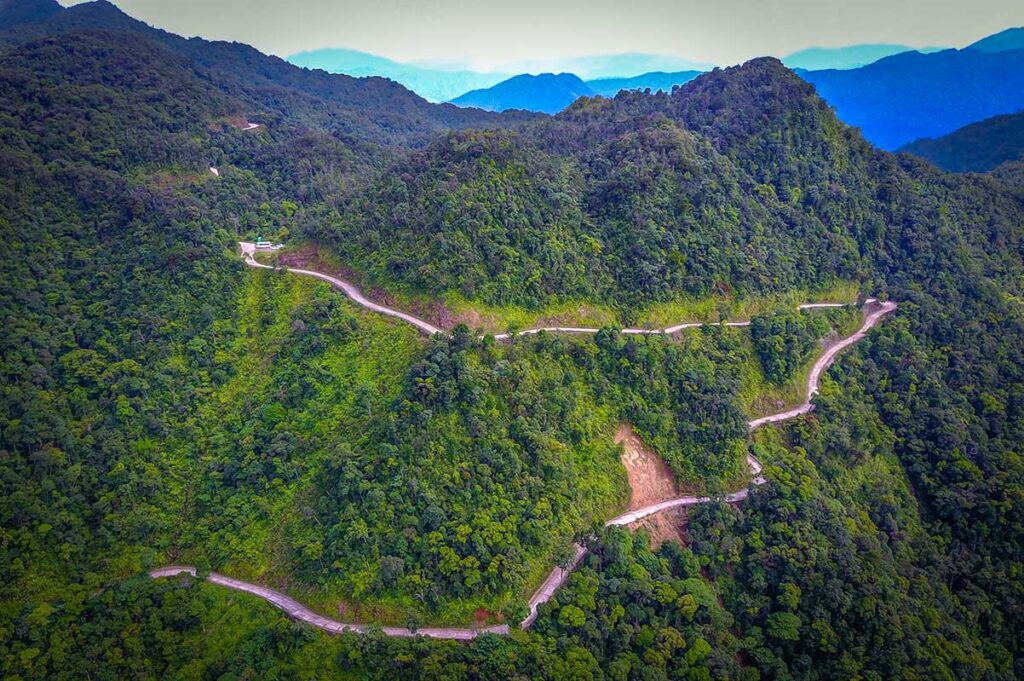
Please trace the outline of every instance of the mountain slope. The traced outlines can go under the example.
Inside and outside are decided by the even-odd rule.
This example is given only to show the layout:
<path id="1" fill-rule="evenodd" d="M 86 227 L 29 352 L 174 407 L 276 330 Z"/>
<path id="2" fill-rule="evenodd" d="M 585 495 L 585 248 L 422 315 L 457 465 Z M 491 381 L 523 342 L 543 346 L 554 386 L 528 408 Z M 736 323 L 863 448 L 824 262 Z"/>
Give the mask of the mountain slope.
<path id="1" fill-rule="evenodd" d="M 449 166 L 452 150 L 436 147 L 411 170 L 400 163 L 389 176 L 416 178 L 399 184 L 400 192 L 368 192 L 352 215 L 314 232 L 322 242 L 344 244 L 351 262 L 360 263 L 378 286 L 388 281 L 441 296 L 454 291 L 481 302 L 541 307 L 573 294 L 636 310 L 685 292 L 700 299 L 719 289 L 740 292 L 822 287 L 841 279 L 861 278 L 874 260 L 906 259 L 901 241 L 889 227 L 892 207 L 872 194 L 891 177 L 893 160 L 872 150 L 859 135 L 840 124 L 812 88 L 774 60 L 756 60 L 741 68 L 708 73 L 668 94 L 620 93 L 614 100 L 582 99 L 554 118 L 538 120 L 498 147 L 473 136 L 457 145 L 475 159 L 454 173 Z M 569 253 L 542 267 L 518 248 L 493 250 L 482 236 L 503 222 L 485 209 L 458 211 L 455 206 L 487 206 L 494 191 L 517 207 L 522 199 L 489 175 L 511 147 L 534 148 L 541 167 L 560 181 L 528 202 L 535 215 L 568 205 L 579 226 L 562 239 Z M 519 221 L 513 238 L 520 244 L 542 239 L 538 225 Z M 499 272 L 511 285 L 497 292 L 492 285 Z M 1019 246 L 1020 239 L 1009 231 L 1000 236 Z M 977 247 L 992 247 L 988 237 L 978 239 Z M 587 279 L 576 276 L 582 261 Z"/>
<path id="2" fill-rule="evenodd" d="M 914 154 L 926 159 L 943 169 L 955 172 L 987 172 L 1006 162 L 1024 158 L 1024 111 L 1019 113 L 998 116 L 966 126 L 941 138 L 919 140 L 902 147 L 898 151 Z"/>
<path id="3" fill-rule="evenodd" d="M 488 140 L 467 132 L 416 155 L 415 163 L 398 165 L 381 186 L 363 196 L 358 211 L 311 233 L 395 291 L 427 286 L 435 297 L 453 291 L 489 304 L 537 305 L 558 298 L 557 290 L 613 302 L 625 315 L 683 292 L 699 300 L 748 292 L 812 288 L 842 277 L 861 280 L 865 289 L 889 291 L 907 311 L 840 375 L 850 390 L 821 397 L 832 408 L 787 432 L 801 447 L 775 455 L 804 473 L 782 475 L 752 512 L 768 514 L 746 525 L 747 510 L 712 509 L 694 519 L 691 550 L 709 560 L 730 609 L 747 632 L 774 631 L 758 646 L 760 670 L 800 655 L 815 669 L 797 678 L 841 677 L 839 648 L 876 640 L 854 655 L 858 668 L 888 679 L 936 659 L 900 637 L 875 638 L 879 628 L 905 631 L 904 609 L 934 608 L 939 629 L 963 621 L 957 602 L 996 613 L 968 625 L 978 638 L 961 650 L 967 663 L 953 677 L 1012 679 L 1024 618 L 1018 604 L 1024 593 L 1017 572 L 1024 561 L 1024 524 L 1017 501 L 1024 477 L 1014 442 L 1021 436 L 1018 394 L 1024 374 L 1024 326 L 1019 307 L 1024 259 L 1020 198 L 986 177 L 946 175 L 923 163 L 882 152 L 840 122 L 812 88 L 775 60 L 765 59 L 700 76 L 671 94 L 622 93 L 613 100 L 587 98 L 504 139 Z M 936 594 L 901 601 L 894 590 L 885 600 L 905 605 L 866 615 L 857 605 L 820 609 L 825 577 L 846 594 L 884 588 L 873 577 L 889 571 L 892 560 L 926 584 L 945 574 Z M 865 544 L 845 533 L 857 524 L 829 517 L 820 492 L 798 492 L 786 481 L 811 480 L 816 471 L 860 501 L 872 539 Z M 884 501 L 870 498 L 879 488 L 848 469 L 875 455 L 906 466 L 890 473 L 917 481 Z M 813 532 L 821 549 L 836 557 L 809 564 L 801 558 L 781 559 L 775 550 Z M 571 600 L 559 601 L 565 624 L 588 622 L 566 606 L 591 611 Z M 577 583 L 584 592 L 610 563 L 600 559 Z M 560 248 L 540 247 L 547 222 L 557 222 Z M 725 549 L 718 539 L 731 527 L 743 528 L 730 538 L 743 548 Z M 536 218 L 504 222 L 495 206 Z M 367 478 L 365 468 L 349 475 L 348 488 Z M 985 662 L 966 651 L 992 645 Z M 837 633 L 826 641 L 804 633 L 826 629 Z M 923 537 L 939 531 L 948 551 Z M 559 626 L 541 624 L 538 633 L 563 633 Z M 562 338 L 537 341 L 546 347 L 564 347 Z M 480 278 L 466 264 L 496 270 Z M 944 635 L 935 630 L 924 636 L 937 645 Z M 847 571 L 846 549 L 859 567 Z M 544 182 L 516 182 L 517 173 Z M 772 541 L 744 543 L 754 534 Z M 354 506 L 355 490 L 343 499 Z"/>
<path id="4" fill-rule="evenodd" d="M 246 49 L 94 27 L 14 40 L 0 54 L 0 374 L 0 676 L 7 678 L 117 677 L 600 678 L 954 678 L 1011 681 L 1024 657 L 1024 472 L 1019 454 L 1024 435 L 1024 210 L 1019 197 L 988 177 L 940 173 L 924 162 L 880 151 L 839 121 L 810 85 L 770 58 L 703 75 L 673 92 L 581 99 L 555 117 L 454 114 L 453 125 L 475 120 L 517 130 L 447 130 L 443 112 L 396 88 L 302 72 Z M 310 278 L 243 268 L 235 242 L 258 233 L 282 239 L 316 238 L 342 260 L 320 262 L 365 278 L 368 294 L 513 306 L 604 304 L 613 325 L 659 302 L 681 317 L 725 315 L 737 298 L 773 308 L 772 299 L 852 279 L 860 293 L 890 295 L 900 303 L 895 316 L 842 358 L 821 385 L 814 415 L 749 436 L 744 422 L 765 377 L 751 353 L 785 356 L 814 342 L 805 332 L 751 339 L 746 329 L 716 326 L 667 336 L 538 334 L 498 343 L 463 328 L 425 342 L 412 330 L 361 310 Z M 157 582 L 141 573 L 154 562 L 186 561 L 292 592 L 322 612 L 408 625 L 521 617 L 521 598 L 581 536 L 593 549 L 583 565 L 541 611 L 533 630 L 462 645 L 367 636 L 321 637 L 242 597 L 225 598 L 190 580 Z M 599 525 L 627 501 L 626 478 L 612 434 L 628 421 L 687 487 L 716 495 L 741 479 L 747 453 L 763 456 L 767 481 L 739 504 L 708 503 L 687 518 L 686 541 L 650 548 L 650 535 Z M 260 130 L 240 130 L 238 116 L 267 115 Z"/>
<path id="5" fill-rule="evenodd" d="M 651 72 L 628 78 L 606 78 L 585 81 L 595 94 L 613 98 L 620 90 L 639 90 L 650 89 L 654 91 L 670 91 L 674 86 L 681 85 L 699 76 L 702 72 L 693 70 L 676 72 Z"/>
<path id="6" fill-rule="evenodd" d="M 462 107 L 477 107 L 488 111 L 523 110 L 534 111 L 552 114 L 563 110 L 579 97 L 593 95 L 594 91 L 576 75 L 569 73 L 554 74 L 547 73 L 538 75 L 519 75 L 497 84 L 492 87 L 468 92 L 454 99 L 452 103 Z"/>
<path id="7" fill-rule="evenodd" d="M 462 109 L 451 105 L 433 105 L 396 83 L 380 78 L 355 78 L 305 70 L 243 44 L 207 41 L 199 38 L 188 39 L 151 27 L 130 17 L 105 0 L 97 0 L 70 7 L 50 16 L 44 21 L 14 26 L 0 25 L 0 44 L 17 45 L 40 37 L 96 30 L 123 32 L 155 41 L 192 62 L 223 90 L 245 98 L 255 110 L 268 115 L 266 122 L 288 119 L 310 126 L 339 129 L 342 133 L 376 141 L 411 141 L 445 128 L 501 124 L 492 113 Z M 505 117 L 500 121 L 511 122 L 516 117 Z"/>
<path id="8" fill-rule="evenodd" d="M 1009 187 L 1014 188 L 1024 196 L 1024 160 L 1018 160 L 1016 161 L 1010 161 L 1002 164 L 990 172 L 992 176 Z"/>
<path id="9" fill-rule="evenodd" d="M 970 123 L 1024 108 L 1024 49 L 992 53 L 967 49 L 945 51 L 927 55 L 911 52 L 889 57 L 859 69 L 803 72 L 800 76 L 814 85 L 821 96 L 835 107 L 840 118 L 849 125 L 860 128 L 868 139 L 882 148 L 893 149 L 918 139 L 939 137 Z"/>
<path id="10" fill-rule="evenodd" d="M 999 52 L 1013 50 L 1024 49 L 1024 27 L 1017 27 L 1015 28 L 1010 28 L 996 34 L 989 36 L 969 45 L 965 48 L 987 52 Z"/>

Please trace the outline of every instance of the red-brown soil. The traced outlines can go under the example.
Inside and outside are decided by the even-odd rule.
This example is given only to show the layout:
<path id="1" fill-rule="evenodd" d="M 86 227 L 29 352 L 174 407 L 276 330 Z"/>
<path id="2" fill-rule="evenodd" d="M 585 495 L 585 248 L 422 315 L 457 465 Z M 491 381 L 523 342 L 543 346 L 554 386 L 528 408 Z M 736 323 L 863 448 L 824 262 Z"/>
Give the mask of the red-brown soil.
<path id="1" fill-rule="evenodd" d="M 622 462 L 625 467 L 632 492 L 628 510 L 633 510 L 680 496 L 674 473 L 658 455 L 646 446 L 633 430 L 630 424 L 623 423 L 619 428 L 614 441 L 623 445 Z M 682 543 L 686 517 L 686 508 L 679 508 L 656 514 L 630 525 L 630 530 L 645 529 L 651 534 L 653 545 L 660 545 L 663 541 L 674 540 Z"/>

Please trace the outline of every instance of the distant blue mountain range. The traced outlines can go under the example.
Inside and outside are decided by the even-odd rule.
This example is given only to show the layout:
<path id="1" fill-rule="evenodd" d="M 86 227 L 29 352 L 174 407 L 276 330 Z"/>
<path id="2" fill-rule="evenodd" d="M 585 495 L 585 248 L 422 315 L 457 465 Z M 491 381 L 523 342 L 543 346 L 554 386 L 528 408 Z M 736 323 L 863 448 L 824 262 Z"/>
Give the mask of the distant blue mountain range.
<path id="1" fill-rule="evenodd" d="M 931 54 L 909 52 L 891 56 L 857 69 L 800 72 L 803 78 L 814 85 L 821 96 L 833 106 L 843 121 L 861 129 L 866 138 L 884 149 L 892 150 L 918 139 L 940 137 L 970 123 L 994 116 L 1024 109 L 1024 49 L 989 52 L 970 47 L 960 50 L 948 50 Z"/>
<path id="2" fill-rule="evenodd" d="M 943 169 L 956 172 L 989 172 L 1005 163 L 1024 159 L 1024 111 L 1014 114 L 1001 115 L 971 124 L 938 139 L 923 139 L 901 147 L 899 151 L 911 153 L 926 159 Z"/>
<path id="3" fill-rule="evenodd" d="M 458 106 L 480 108 L 492 111 L 503 111 L 511 109 L 520 109 L 554 114 L 564 109 L 581 96 L 615 96 L 620 90 L 645 89 L 670 91 L 673 86 L 686 83 L 700 75 L 702 71 L 684 71 L 675 73 L 655 72 L 629 78 L 609 78 L 584 81 L 572 73 L 529 75 L 516 76 L 491 87 L 471 91 L 451 101 Z"/>
<path id="4" fill-rule="evenodd" d="M 989 36 L 970 45 L 966 48 L 988 52 L 999 52 L 1020 49 L 1024 49 L 1024 27 L 1016 27 L 1007 29 L 999 33 Z"/>
<path id="5" fill-rule="evenodd" d="M 897 44 L 860 44 L 834 48 L 813 47 L 798 51 L 782 58 L 784 64 L 793 69 L 815 70 L 836 69 L 852 69 L 867 65 L 886 57 L 916 49 L 909 46 Z M 936 52 L 946 48 L 924 48 L 917 50 L 924 53 Z"/>
<path id="6" fill-rule="evenodd" d="M 489 88 L 474 90 L 452 100 L 453 104 L 464 107 L 474 107 L 492 111 L 503 111 L 511 109 L 522 109 L 553 114 L 563 110 L 579 97 L 592 96 L 596 93 L 579 77 L 570 73 L 553 74 L 546 73 L 538 75 L 521 75 L 510 78 Z"/>
<path id="7" fill-rule="evenodd" d="M 399 62 L 375 55 L 354 50 L 335 48 L 327 48 L 293 54 L 287 60 L 297 66 L 358 77 L 377 76 L 388 78 L 403 85 L 426 99 L 437 102 L 447 101 L 471 90 L 489 87 L 509 78 L 511 73 L 490 73 L 467 70 L 451 70 L 423 67 Z"/>
<path id="8" fill-rule="evenodd" d="M 846 123 L 860 127 L 866 138 L 882 148 L 893 149 L 922 138 L 938 138 L 972 122 L 1024 109 L 1024 28 L 1012 28 L 980 40 L 961 50 L 915 51 L 902 44 L 865 44 L 836 48 L 810 48 L 789 55 L 782 60 L 814 86 Z M 694 78 L 710 66 L 663 55 L 629 54 L 572 58 L 545 62 L 512 63 L 495 73 L 427 67 L 402 63 L 353 50 L 330 49 L 301 53 L 288 58 L 293 64 L 356 76 L 383 76 L 399 82 L 427 99 L 498 111 L 514 108 L 556 114 L 581 96 L 613 96 L 621 89 L 669 90 Z M 562 72 L 532 75 L 540 65 L 557 64 Z"/>
<path id="9" fill-rule="evenodd" d="M 287 60 L 297 66 L 358 77 L 378 76 L 388 78 L 405 86 L 426 99 L 437 102 L 453 100 L 473 90 L 488 88 L 519 74 L 549 72 L 561 72 L 572 73 L 582 79 L 629 79 L 652 76 L 654 72 L 667 75 L 660 82 L 655 76 L 651 83 L 674 82 L 678 72 L 697 73 L 710 69 L 713 65 L 672 56 L 636 53 L 525 61 L 508 64 L 493 72 L 431 67 L 405 63 L 361 51 L 338 48 L 325 48 L 290 55 Z M 625 85 L 622 87 L 664 87 L 643 81 L 636 85 Z M 598 94 L 605 94 L 612 84 L 599 84 L 596 89 Z"/>

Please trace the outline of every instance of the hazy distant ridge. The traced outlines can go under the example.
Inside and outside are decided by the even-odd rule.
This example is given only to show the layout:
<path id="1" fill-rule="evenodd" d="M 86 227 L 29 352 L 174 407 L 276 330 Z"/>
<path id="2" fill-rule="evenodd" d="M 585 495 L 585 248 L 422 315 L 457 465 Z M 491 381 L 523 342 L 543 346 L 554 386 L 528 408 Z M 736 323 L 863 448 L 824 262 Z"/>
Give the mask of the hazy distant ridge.
<path id="1" fill-rule="evenodd" d="M 915 50 L 915 48 L 899 44 L 859 44 L 833 48 L 813 47 L 801 50 L 782 58 L 783 63 L 790 68 L 810 70 L 841 69 L 853 69 L 868 65 L 886 57 Z M 925 53 L 935 52 L 945 48 L 929 47 L 916 50 Z"/>
<path id="2" fill-rule="evenodd" d="M 358 77 L 379 76 L 394 80 L 427 99 L 436 102 L 453 100 L 474 90 L 486 89 L 518 75 L 536 75 L 550 73 L 570 73 L 587 82 L 600 81 L 594 88 L 597 94 L 603 94 L 615 85 L 602 81 L 615 80 L 636 80 L 636 84 L 623 84 L 623 88 L 671 89 L 665 83 L 680 84 L 692 78 L 689 74 L 695 74 L 714 68 L 713 64 L 673 56 L 637 53 L 576 57 L 547 60 L 526 60 L 503 65 L 492 71 L 430 67 L 407 63 L 356 50 L 340 48 L 324 48 L 292 54 L 286 60 L 297 66 Z"/>
<path id="3" fill-rule="evenodd" d="M 378 76 L 388 78 L 401 84 L 427 99 L 434 101 L 447 101 L 471 90 L 489 87 L 509 78 L 509 73 L 490 73 L 467 70 L 449 70 L 429 68 L 403 63 L 361 51 L 339 48 L 326 48 L 302 52 L 290 56 L 286 59 L 294 65 L 357 77 Z"/>

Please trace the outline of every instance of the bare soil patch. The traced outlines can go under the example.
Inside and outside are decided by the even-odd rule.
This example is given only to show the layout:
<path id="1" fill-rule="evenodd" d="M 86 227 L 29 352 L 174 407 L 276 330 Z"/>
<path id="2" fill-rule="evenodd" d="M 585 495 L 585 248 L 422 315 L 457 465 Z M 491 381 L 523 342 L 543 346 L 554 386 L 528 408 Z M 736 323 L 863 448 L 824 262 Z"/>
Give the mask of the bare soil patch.
<path id="1" fill-rule="evenodd" d="M 477 626 L 485 626 L 491 623 L 497 622 L 500 623 L 504 621 L 504 617 L 499 613 L 495 613 L 484 608 L 477 608 L 474 612 L 474 624 Z"/>
<path id="2" fill-rule="evenodd" d="M 633 510 L 663 501 L 678 497 L 680 493 L 674 473 L 658 455 L 645 445 L 629 424 L 624 423 L 619 427 L 614 441 L 623 445 L 622 462 L 625 467 L 632 492 L 628 510 Z M 677 541 L 682 545 L 687 516 L 685 508 L 676 508 L 653 515 L 629 525 L 629 529 L 633 531 L 644 529 L 651 535 L 652 546 L 658 546 L 665 541 Z"/>
<path id="3" fill-rule="evenodd" d="M 646 446 L 633 430 L 631 424 L 625 423 L 619 427 L 615 437 L 615 442 L 623 445 L 622 462 L 625 467 L 632 492 L 628 510 L 633 510 L 680 496 L 674 473 L 658 455 Z"/>
<path id="4" fill-rule="evenodd" d="M 661 512 L 633 523 L 627 527 L 634 532 L 642 529 L 647 531 L 650 535 L 652 548 L 656 548 L 666 541 L 675 541 L 681 545 L 685 545 L 685 535 L 688 516 L 686 507 L 678 507 Z"/>

